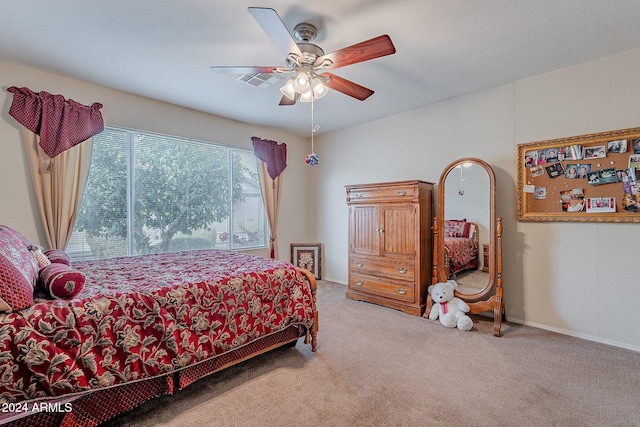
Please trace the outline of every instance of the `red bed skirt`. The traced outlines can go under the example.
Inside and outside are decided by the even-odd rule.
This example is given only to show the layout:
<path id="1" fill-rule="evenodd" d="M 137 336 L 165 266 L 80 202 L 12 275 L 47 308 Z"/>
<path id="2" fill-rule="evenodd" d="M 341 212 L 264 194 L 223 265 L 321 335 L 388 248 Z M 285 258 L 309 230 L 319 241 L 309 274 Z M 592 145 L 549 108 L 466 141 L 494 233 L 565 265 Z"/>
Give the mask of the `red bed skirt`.
<path id="1" fill-rule="evenodd" d="M 125 384 L 111 388 L 99 390 L 85 394 L 75 396 L 75 401 L 68 397 L 61 402 L 47 401 L 47 406 L 41 406 L 43 411 L 11 421 L 8 426 L 22 427 L 45 426 L 80 427 L 92 427 L 130 410 L 155 397 L 173 394 L 174 390 L 179 390 L 208 375 L 288 343 L 290 343 L 307 334 L 306 328 L 301 325 L 293 325 L 283 330 L 264 337 L 241 347 L 173 373 L 138 382 Z M 7 422 L 0 419 L 0 424 Z"/>

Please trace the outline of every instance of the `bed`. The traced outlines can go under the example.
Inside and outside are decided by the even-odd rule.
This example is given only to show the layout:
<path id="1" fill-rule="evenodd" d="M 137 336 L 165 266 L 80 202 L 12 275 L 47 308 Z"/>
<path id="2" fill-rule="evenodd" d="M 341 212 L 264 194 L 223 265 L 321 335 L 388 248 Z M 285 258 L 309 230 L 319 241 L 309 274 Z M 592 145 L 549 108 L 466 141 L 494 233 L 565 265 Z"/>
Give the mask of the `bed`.
<path id="1" fill-rule="evenodd" d="M 469 222 L 465 219 L 455 220 L 445 220 L 444 239 L 444 266 L 447 278 L 455 278 L 457 273 L 467 270 L 473 270 L 479 268 L 479 232 L 478 225 L 473 222 Z"/>
<path id="2" fill-rule="evenodd" d="M 317 319 L 315 279 L 310 272 L 296 268 L 288 262 L 221 250 L 200 250 L 71 263 L 62 251 L 42 252 L 17 231 L 0 225 L 0 307 L 4 312 L 0 313 L 0 422 L 18 426 L 48 425 L 95 426 L 152 398 L 178 390 L 209 374 L 283 345 L 294 345 L 302 337 L 316 350 Z"/>

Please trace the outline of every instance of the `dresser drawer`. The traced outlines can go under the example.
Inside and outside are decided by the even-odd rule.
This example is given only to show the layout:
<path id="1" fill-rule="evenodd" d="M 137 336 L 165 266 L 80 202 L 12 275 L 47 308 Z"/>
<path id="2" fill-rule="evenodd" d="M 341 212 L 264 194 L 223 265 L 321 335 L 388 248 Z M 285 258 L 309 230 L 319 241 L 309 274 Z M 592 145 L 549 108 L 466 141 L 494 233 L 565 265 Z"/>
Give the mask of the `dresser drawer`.
<path id="1" fill-rule="evenodd" d="M 384 276 L 400 280 L 414 281 L 415 277 L 415 266 L 414 261 L 391 260 L 391 261 L 352 256 L 350 264 L 350 270 L 358 273 L 371 274 L 378 276 Z"/>
<path id="2" fill-rule="evenodd" d="M 414 283 L 403 283 L 399 281 L 377 277 L 354 273 L 351 273 L 350 278 L 349 287 L 354 290 L 368 293 L 409 302 L 414 302 Z"/>
<path id="3" fill-rule="evenodd" d="M 410 200 L 417 196 L 417 187 L 414 185 L 399 185 L 395 186 L 381 187 L 352 188 L 347 191 L 347 202 L 356 202 L 360 201 L 367 202 L 374 200 L 383 200 L 387 199 L 397 201 L 401 201 L 405 198 Z"/>

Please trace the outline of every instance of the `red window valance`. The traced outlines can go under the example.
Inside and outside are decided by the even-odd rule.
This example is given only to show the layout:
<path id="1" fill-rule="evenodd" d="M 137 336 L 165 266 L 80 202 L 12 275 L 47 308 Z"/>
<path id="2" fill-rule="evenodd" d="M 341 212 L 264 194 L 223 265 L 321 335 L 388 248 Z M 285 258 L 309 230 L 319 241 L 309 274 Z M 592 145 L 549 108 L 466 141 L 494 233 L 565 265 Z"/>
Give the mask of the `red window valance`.
<path id="1" fill-rule="evenodd" d="M 277 178 L 287 166 L 286 161 L 287 150 L 285 143 L 279 144 L 275 141 L 262 139 L 257 137 L 251 137 L 254 149 L 254 155 L 267 164 L 267 171 L 272 179 Z"/>
<path id="2" fill-rule="evenodd" d="M 61 95 L 53 95 L 43 91 L 36 93 L 25 87 L 19 88 L 10 86 L 7 90 L 13 94 L 13 100 L 10 108 L 9 114 L 25 127 L 40 136 L 40 145 L 46 154 L 51 158 L 101 132 L 104 128 L 104 123 L 100 110 L 102 104 L 94 103 L 90 106 L 83 105 L 71 99 L 67 100 Z"/>

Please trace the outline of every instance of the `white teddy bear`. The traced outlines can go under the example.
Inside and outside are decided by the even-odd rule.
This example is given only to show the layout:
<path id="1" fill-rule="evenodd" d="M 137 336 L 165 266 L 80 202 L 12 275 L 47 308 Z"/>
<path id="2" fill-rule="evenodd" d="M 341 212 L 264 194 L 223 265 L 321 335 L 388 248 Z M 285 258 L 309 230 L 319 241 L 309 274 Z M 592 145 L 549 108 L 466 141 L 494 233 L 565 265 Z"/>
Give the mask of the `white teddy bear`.
<path id="1" fill-rule="evenodd" d="M 461 330 L 467 331 L 472 329 L 473 325 L 472 319 L 465 314 L 470 310 L 469 306 L 462 300 L 454 295 L 454 291 L 458 289 L 457 283 L 453 280 L 448 280 L 447 282 L 439 283 L 429 286 L 428 290 L 432 297 L 434 303 L 429 314 L 429 320 L 435 320 L 440 319 L 440 323 L 445 326 L 451 328 L 456 327 Z"/>

